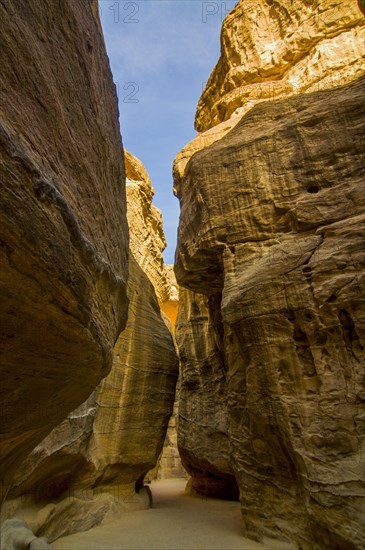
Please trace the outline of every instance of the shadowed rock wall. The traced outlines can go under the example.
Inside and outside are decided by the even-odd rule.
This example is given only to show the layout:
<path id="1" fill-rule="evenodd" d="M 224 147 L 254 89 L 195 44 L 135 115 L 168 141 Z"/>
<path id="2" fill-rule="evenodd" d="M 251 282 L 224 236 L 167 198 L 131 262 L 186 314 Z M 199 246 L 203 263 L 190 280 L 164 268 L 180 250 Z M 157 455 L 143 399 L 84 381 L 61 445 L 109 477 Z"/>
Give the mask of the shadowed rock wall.
<path id="1" fill-rule="evenodd" d="M 178 435 L 178 445 L 182 462 L 191 476 L 190 486 L 191 490 L 204 495 L 230 499 L 238 499 L 238 490 L 230 460 L 226 404 L 227 395 L 226 388 L 226 366 L 224 361 L 223 328 L 217 306 L 217 297 L 213 297 L 213 302 L 205 295 L 196 293 L 180 287 L 179 311 L 176 335 L 181 367 L 181 376 L 179 400 Z"/>
<path id="2" fill-rule="evenodd" d="M 364 149 L 364 78 L 345 87 L 257 105 L 225 137 L 191 157 L 183 178 L 176 181 L 176 189 L 182 202 L 175 270 L 178 282 L 192 291 L 178 314 L 177 338 L 182 354 L 182 379 L 186 385 L 182 402 L 179 441 L 194 483 L 196 461 L 214 473 L 221 455 L 226 457 L 238 483 L 246 533 L 257 540 L 270 534 L 288 539 L 307 549 L 361 549 L 364 544 L 364 337 Z M 191 357 L 207 357 L 212 336 L 223 357 L 225 384 L 217 384 L 217 375 L 207 361 L 194 366 Z M 202 294 L 218 330 L 207 330 L 207 313 L 195 305 L 203 300 L 196 293 Z M 212 444 L 212 437 L 200 446 L 200 437 L 211 421 L 211 432 L 225 435 Z M 214 422 L 214 407 L 223 411 Z M 184 359 L 187 341 L 189 360 Z"/>
<path id="3" fill-rule="evenodd" d="M 46 535 L 50 541 L 65 535 L 89 529 L 125 511 L 149 507 L 150 502 L 142 481 L 147 472 L 154 468 L 162 451 L 167 428 L 173 409 L 176 382 L 178 375 L 178 361 L 172 336 L 161 313 L 152 280 L 157 282 L 158 289 L 167 287 L 164 272 L 159 273 L 159 262 L 164 235 L 160 216 L 159 228 L 153 215 L 151 223 L 152 195 L 144 187 L 149 179 L 141 162 L 128 154 L 126 161 L 128 175 L 131 161 L 146 173 L 144 180 L 133 184 L 133 194 L 128 184 L 128 204 L 131 240 L 135 249 L 141 252 L 139 259 L 142 265 L 149 266 L 149 278 L 130 252 L 128 288 L 129 308 L 127 326 L 116 341 L 112 370 L 84 404 L 68 416 L 34 451 L 17 472 L 4 512 L 4 517 L 15 515 L 26 520 L 37 535 Z M 137 211 L 141 217 L 141 224 L 134 223 Z M 154 232 L 163 238 L 153 241 Z"/>
<path id="4" fill-rule="evenodd" d="M 85 400 L 111 368 L 114 342 L 125 325 L 127 315 L 128 235 L 124 181 L 124 164 L 118 122 L 117 99 L 98 19 L 92 11 L 90 2 L 5 0 L 0 3 L 2 67 L 1 72 L 2 104 L 0 127 L 1 154 L 0 163 L 2 185 L 0 195 L 0 283 L 1 291 L 0 322 L 1 436 L 0 468 L 2 493 L 6 493 L 15 470 L 32 449 L 72 410 Z"/>
<path id="5" fill-rule="evenodd" d="M 9 498 L 2 509 L 2 519 L 16 515 L 28 520 L 33 532 L 53 539 L 76 531 L 85 530 L 124 510 L 150 506 L 149 497 L 143 486 L 144 474 L 154 466 L 161 452 L 174 401 L 178 364 L 173 339 L 163 319 L 153 285 L 140 266 L 156 265 L 156 279 L 162 301 L 169 298 L 166 276 L 158 273 L 164 239 L 160 215 L 153 215 L 152 194 L 147 182 L 136 209 L 152 214 L 143 223 L 151 237 L 159 236 L 152 252 L 136 223 L 132 228 L 131 247 L 143 253 L 138 264 L 130 252 L 126 210 L 124 157 L 119 133 L 117 100 L 102 36 L 96 1 L 32 2 L 4 0 L 0 6 L 5 31 L 1 38 L 3 50 L 2 85 L 5 92 L 1 122 L 1 168 L 3 180 L 0 207 L 2 261 L 1 265 L 1 463 L 2 485 Z M 127 153 L 127 170 L 132 165 L 149 179 L 142 164 Z"/>

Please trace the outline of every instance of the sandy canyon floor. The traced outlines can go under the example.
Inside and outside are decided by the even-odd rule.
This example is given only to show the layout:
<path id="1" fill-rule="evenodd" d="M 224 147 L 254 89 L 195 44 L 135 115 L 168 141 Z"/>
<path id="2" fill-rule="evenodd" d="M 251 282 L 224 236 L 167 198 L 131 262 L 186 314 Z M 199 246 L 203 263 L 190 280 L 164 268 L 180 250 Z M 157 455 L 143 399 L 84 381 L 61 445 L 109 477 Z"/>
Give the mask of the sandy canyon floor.
<path id="1" fill-rule="evenodd" d="M 62 538 L 54 542 L 51 546 L 56 550 L 192 550 L 294 550 L 293 546 L 278 541 L 268 540 L 261 544 L 244 538 L 239 503 L 197 497 L 184 494 L 186 479 L 157 481 L 151 484 L 154 504 L 152 509 L 142 511 L 126 513 L 117 520 L 104 526 L 94 528 L 89 531 Z"/>

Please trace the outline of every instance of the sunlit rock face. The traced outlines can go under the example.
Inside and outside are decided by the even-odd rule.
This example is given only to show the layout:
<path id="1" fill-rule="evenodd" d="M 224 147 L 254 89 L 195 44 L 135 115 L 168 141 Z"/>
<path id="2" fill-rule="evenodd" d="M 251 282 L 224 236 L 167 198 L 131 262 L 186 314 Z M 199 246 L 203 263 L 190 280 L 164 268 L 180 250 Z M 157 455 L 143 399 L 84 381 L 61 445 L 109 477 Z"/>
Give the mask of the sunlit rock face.
<path id="1" fill-rule="evenodd" d="M 154 190 L 149 176 L 142 162 L 125 150 L 125 157 L 127 184 L 128 221 L 131 229 L 130 240 L 131 251 L 140 266 L 146 274 L 154 287 L 163 318 L 170 332 L 174 334 L 179 300 L 179 293 L 172 265 L 165 264 L 162 254 L 166 244 L 163 228 L 161 211 L 152 204 Z M 168 425 L 164 446 L 156 466 L 149 474 L 149 479 L 172 477 L 185 475 L 179 456 L 177 446 L 176 417 L 177 402 L 175 401 L 173 414 Z"/>
<path id="2" fill-rule="evenodd" d="M 238 484 L 246 534 L 258 540 L 269 534 L 293 541 L 303 549 L 359 549 L 364 547 L 364 344 L 364 234 L 364 155 L 364 78 L 340 88 L 257 104 L 225 137 L 194 155 L 177 187 L 182 207 L 175 269 L 178 283 L 193 291 L 187 304 L 181 298 L 177 333 L 182 357 L 182 384 L 184 388 L 179 439 L 182 455 L 194 480 L 197 463 L 215 473 L 217 462 L 212 459 L 212 446 L 218 456 L 228 457 L 220 472 L 232 468 Z M 220 350 L 222 368 L 205 359 L 206 355 L 217 362 L 218 352 L 208 353 L 214 346 Z M 210 429 L 210 444 L 198 437 Z M 209 318 L 218 329 L 207 330 Z M 209 313 L 196 305 L 204 301 Z M 190 349 L 185 360 L 186 341 Z"/>
<path id="3" fill-rule="evenodd" d="M 152 204 L 154 190 L 149 176 L 142 162 L 125 150 L 125 157 L 127 184 L 128 222 L 131 229 L 130 240 L 130 248 L 137 262 L 149 278 L 155 289 L 158 300 L 162 310 L 170 302 L 175 303 L 177 308 L 178 298 L 175 279 L 171 279 L 168 268 L 164 263 L 162 252 L 166 246 L 165 236 L 163 231 L 162 212 Z"/>
<path id="4" fill-rule="evenodd" d="M 161 312 L 152 279 L 160 289 L 166 274 L 158 272 L 156 257 L 161 258 L 164 237 L 161 220 L 148 217 L 152 209 L 152 193 L 143 193 L 143 181 L 133 184 L 133 191 L 140 184 L 137 196 L 128 189 L 128 213 L 131 239 L 134 249 L 130 251 L 128 290 L 129 308 L 127 325 L 116 342 L 112 369 L 86 402 L 67 417 L 35 450 L 17 472 L 6 506 L 6 516 L 13 515 L 24 518 L 38 536 L 46 535 L 50 541 L 72 533 L 86 530 L 110 519 L 125 511 L 150 507 L 149 497 L 143 487 L 143 479 L 147 472 L 154 468 L 162 451 L 169 420 L 173 410 L 178 369 L 178 360 L 172 335 Z M 134 257 L 133 250 L 143 250 L 139 260 L 143 266 L 149 266 L 149 278 Z M 145 181 L 150 181 L 141 162 L 133 157 L 133 161 L 145 175 Z M 144 248 L 146 235 L 150 238 L 150 246 Z M 138 223 L 131 213 L 141 213 Z M 156 233 L 161 239 L 152 240 Z M 131 173 L 126 160 L 127 174 Z"/>
<path id="5" fill-rule="evenodd" d="M 36 445 L 75 408 L 86 399 L 111 368 L 114 344 L 126 322 L 128 302 L 126 292 L 128 272 L 128 233 L 124 179 L 124 164 L 118 122 L 117 99 L 98 19 L 89 2 L 8 0 L 1 3 L 0 14 L 3 30 L 1 36 L 1 71 L 2 107 L 0 126 L 1 158 L 0 225 L 1 229 L 0 266 L 1 305 L 0 310 L 0 398 L 1 404 L 0 425 L 0 490 L 6 493 L 15 469 Z"/>
<path id="6" fill-rule="evenodd" d="M 130 235 L 130 248 L 137 262 L 149 278 L 155 288 L 158 299 L 162 300 L 167 292 L 167 284 L 162 253 L 166 245 L 166 241 L 163 231 L 161 211 L 152 204 L 154 190 L 149 176 L 142 162 L 125 150 L 126 177 L 127 181 L 128 223 L 132 229 Z"/>
<path id="7" fill-rule="evenodd" d="M 365 73 L 364 49 L 365 35 L 365 25 L 363 2 L 335 0 L 308 1 L 304 0 L 241 0 L 226 18 L 223 24 L 221 38 L 221 56 L 208 81 L 198 105 L 195 123 L 198 136 L 183 149 L 176 158 L 174 168 L 176 178 L 181 177 L 189 160 L 194 153 L 219 139 L 236 125 L 242 116 L 259 102 L 291 96 L 300 93 L 318 91 L 349 83 Z"/>
<path id="8" fill-rule="evenodd" d="M 167 286 L 168 292 L 164 296 L 164 301 L 160 302 L 161 309 L 171 324 L 171 329 L 174 334 L 177 319 L 179 304 L 179 291 L 174 271 L 174 266 L 171 264 L 164 264 L 165 270 L 168 287 Z"/>
<path id="9" fill-rule="evenodd" d="M 365 37 L 364 18 L 357 1 L 325 0 L 310 2 L 302 0 L 241 0 L 224 21 L 221 38 L 221 56 L 199 101 L 196 117 L 196 130 L 202 132 L 228 119 L 238 109 L 244 112 L 259 100 L 271 99 L 301 92 L 319 91 L 349 82 L 364 74 L 364 43 Z"/>
<path id="10" fill-rule="evenodd" d="M 130 267 L 130 277 L 128 293 L 130 300 L 129 318 L 126 329 L 117 342 L 114 352 L 114 363 L 111 373 L 102 383 L 100 390 L 99 406 L 94 425 L 93 435 L 89 447 L 93 462 L 97 461 L 102 477 L 98 478 L 97 484 L 134 484 L 141 479 L 141 484 L 146 473 L 155 466 L 162 449 L 169 420 L 172 413 L 175 395 L 175 388 L 178 375 L 178 361 L 172 337 L 162 317 L 152 284 L 138 264 L 132 260 Z"/>
<path id="11" fill-rule="evenodd" d="M 154 287 L 163 318 L 170 332 L 174 334 L 179 300 L 179 293 L 172 265 L 165 264 L 162 254 L 166 244 L 163 228 L 161 211 L 152 204 L 154 190 L 149 176 L 142 162 L 125 150 L 125 159 L 127 183 L 128 220 L 130 228 L 130 243 L 131 251 L 140 266 L 146 274 Z M 169 422 L 164 445 L 156 467 L 148 475 L 149 479 L 173 477 L 177 477 L 186 475 L 181 463 L 177 447 L 176 417 L 177 409 L 177 403 L 175 399 L 174 410 Z"/>

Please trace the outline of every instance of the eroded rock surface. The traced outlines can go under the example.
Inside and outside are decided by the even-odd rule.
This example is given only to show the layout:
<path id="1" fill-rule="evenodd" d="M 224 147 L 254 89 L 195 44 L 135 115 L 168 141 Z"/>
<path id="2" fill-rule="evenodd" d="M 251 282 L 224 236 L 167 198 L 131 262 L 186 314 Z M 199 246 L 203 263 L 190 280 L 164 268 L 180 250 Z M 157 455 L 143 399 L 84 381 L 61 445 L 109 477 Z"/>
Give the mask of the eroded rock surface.
<path id="1" fill-rule="evenodd" d="M 130 240 L 130 248 L 137 262 L 149 278 L 155 289 L 158 300 L 161 306 L 165 301 L 169 301 L 173 289 L 168 277 L 162 254 L 166 246 L 165 236 L 163 231 L 162 214 L 160 210 L 152 204 L 154 190 L 149 176 L 142 162 L 125 150 L 126 175 L 127 180 L 128 223 L 131 229 Z"/>
<path id="2" fill-rule="evenodd" d="M 150 178 L 142 162 L 130 153 L 125 150 L 125 156 L 127 183 L 128 220 L 131 231 L 131 250 L 138 263 L 144 271 L 153 285 L 155 290 L 164 320 L 170 331 L 174 333 L 178 309 L 179 293 L 172 265 L 165 264 L 162 253 L 166 245 L 162 222 L 162 212 L 152 204 L 154 190 Z M 181 465 L 177 445 L 176 416 L 178 403 L 175 398 L 174 410 L 169 422 L 163 449 L 156 466 L 149 474 L 149 479 L 169 477 L 184 476 L 185 472 Z"/>
<path id="3" fill-rule="evenodd" d="M 40 538 L 35 536 L 24 521 L 16 519 L 8 520 L 0 527 L 0 550 L 52 550 L 44 537 Z"/>
<path id="4" fill-rule="evenodd" d="M 363 45 L 365 38 L 364 17 L 357 1 L 325 0 L 310 2 L 303 0 L 241 0 L 224 21 L 221 38 L 221 56 L 209 79 L 198 105 L 196 117 L 196 130 L 202 132 L 228 119 L 238 109 L 244 112 L 259 100 L 271 99 L 306 91 L 317 91 L 350 82 L 364 73 L 364 52 Z"/>
<path id="5" fill-rule="evenodd" d="M 180 442 L 182 454 L 194 467 L 193 460 L 202 455 L 198 462 L 211 468 L 213 454 L 227 456 L 227 437 L 200 445 L 199 438 L 214 415 L 214 406 L 222 408 L 223 430 L 218 430 L 218 420 L 213 432 L 227 434 L 229 443 L 228 464 L 232 467 L 238 484 L 246 533 L 257 540 L 271 534 L 294 541 L 303 549 L 358 549 L 364 547 L 364 397 L 364 266 L 365 262 L 364 189 L 364 78 L 344 87 L 256 105 L 225 137 L 191 157 L 183 178 L 175 183 L 182 204 L 176 270 L 178 283 L 192 290 L 188 304 L 181 306 L 177 331 L 182 359 L 182 381 L 187 396 L 183 397 Z M 220 349 L 225 371 L 225 384 L 217 385 L 219 366 L 212 369 L 211 362 L 193 362 L 191 358 L 208 356 L 214 332 L 213 344 Z M 196 305 L 204 300 L 220 331 L 207 330 L 207 313 Z"/>
<path id="6" fill-rule="evenodd" d="M 66 535 L 85 530 L 109 520 L 125 511 L 150 507 L 150 499 L 142 480 L 147 472 L 154 468 L 162 451 L 169 420 L 173 410 L 176 382 L 178 375 L 178 361 L 173 339 L 161 312 L 152 279 L 158 288 L 163 288 L 165 273 L 159 274 L 156 258 L 161 258 L 164 236 L 161 223 L 157 226 L 157 218 L 151 217 L 152 195 L 143 189 L 143 180 L 133 184 L 133 192 L 139 184 L 138 195 L 128 192 L 128 210 L 140 215 L 141 224 L 131 224 L 130 233 L 134 249 L 142 252 L 139 261 L 144 266 L 149 266 L 149 278 L 130 251 L 128 290 L 129 308 L 127 326 L 116 341 L 112 370 L 91 395 L 87 401 L 69 415 L 34 451 L 18 470 L 4 512 L 7 517 L 15 515 L 26 519 L 37 535 L 46 534 L 50 541 Z M 144 177 L 144 181 L 150 181 L 141 162 L 128 154 Z M 160 240 L 152 241 L 154 233 L 162 236 Z M 145 246 L 146 234 L 152 247 Z M 131 171 L 127 161 L 127 175 Z"/>
<path id="7" fill-rule="evenodd" d="M 1 73 L 2 105 L 0 128 L 1 151 L 0 246 L 1 325 L 0 348 L 1 451 L 0 455 L 1 491 L 6 493 L 15 470 L 31 450 L 72 410 L 84 401 L 111 368 L 114 342 L 125 324 L 127 314 L 128 236 L 124 182 L 124 165 L 118 122 L 117 99 L 98 19 L 89 2 L 6 0 L 0 3 L 2 67 Z"/>
<path id="8" fill-rule="evenodd" d="M 176 339 L 179 351 L 181 370 L 178 427 L 178 445 L 182 463 L 191 476 L 190 488 L 199 494 L 228 499 L 238 499 L 238 490 L 230 460 L 226 402 L 227 398 L 226 385 L 226 366 L 224 361 L 223 328 L 220 316 L 219 297 L 213 297 L 213 302 L 205 295 L 180 288 L 180 306 L 176 331 Z"/>
<path id="9" fill-rule="evenodd" d="M 188 161 L 194 153 L 218 140 L 235 126 L 243 115 L 259 102 L 272 99 L 289 97 L 299 93 L 317 91 L 348 83 L 364 74 L 365 70 L 364 48 L 365 34 L 365 24 L 363 2 L 335 0 L 308 1 L 304 0 L 240 0 L 224 21 L 221 36 L 221 56 L 208 81 L 198 105 L 195 123 L 199 135 L 179 153 L 174 164 L 175 179 L 182 176 Z"/>

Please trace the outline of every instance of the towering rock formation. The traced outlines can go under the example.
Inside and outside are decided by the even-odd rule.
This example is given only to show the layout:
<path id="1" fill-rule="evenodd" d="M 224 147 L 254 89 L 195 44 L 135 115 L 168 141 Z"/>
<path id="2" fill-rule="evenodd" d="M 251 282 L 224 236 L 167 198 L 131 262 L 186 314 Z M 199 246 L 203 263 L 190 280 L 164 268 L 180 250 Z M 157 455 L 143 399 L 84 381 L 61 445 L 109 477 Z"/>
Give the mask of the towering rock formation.
<path id="1" fill-rule="evenodd" d="M 363 15 L 356 0 L 344 3 L 340 0 L 307 1 L 303 0 L 246 0 L 239 2 L 224 21 L 221 38 L 221 56 L 209 79 L 198 105 L 195 122 L 197 131 L 202 132 L 230 118 L 234 113 L 241 116 L 259 101 L 284 97 L 297 93 L 319 91 L 352 81 L 363 74 L 365 33 Z"/>
<path id="2" fill-rule="evenodd" d="M 142 162 L 127 151 L 125 151 L 127 186 L 128 214 L 128 222 L 132 230 L 130 236 L 130 248 L 135 259 L 153 284 L 160 307 L 169 320 L 173 331 L 176 322 L 178 303 L 178 292 L 172 266 L 168 266 L 164 262 L 162 253 L 166 246 L 166 242 L 162 222 L 162 212 L 152 204 L 154 190 L 149 176 Z"/>
<path id="3" fill-rule="evenodd" d="M 154 192 L 150 178 L 142 162 L 125 150 L 128 210 L 128 223 L 132 230 L 130 234 L 130 249 L 137 263 L 149 278 L 155 289 L 159 302 L 163 300 L 168 291 L 167 283 L 162 252 L 166 245 L 165 237 L 163 232 L 161 211 L 152 204 L 152 200 Z"/>
<path id="4" fill-rule="evenodd" d="M 6 514 L 25 518 L 37 536 L 46 534 L 50 541 L 74 532 L 83 531 L 110 519 L 124 510 L 138 509 L 150 506 L 149 497 L 143 488 L 143 479 L 147 472 L 155 467 L 162 450 L 168 424 L 173 408 L 178 370 L 178 361 L 172 336 L 162 317 L 152 280 L 163 296 L 167 293 L 162 254 L 164 236 L 160 216 L 154 216 L 155 210 L 152 204 L 152 187 L 146 171 L 138 159 L 126 152 L 126 174 L 130 176 L 131 166 L 138 166 L 140 179 L 128 184 L 128 217 L 130 225 L 131 246 L 128 287 L 129 308 L 128 321 L 115 346 L 112 370 L 85 403 L 76 410 L 41 443 L 18 471 L 8 500 Z M 140 253 L 137 262 L 134 256 L 135 251 Z M 141 266 L 145 267 L 150 277 L 146 275 Z"/>
<path id="5" fill-rule="evenodd" d="M 164 320 L 170 331 L 174 334 L 178 308 L 179 295 L 176 281 L 172 265 L 165 265 L 162 253 L 166 245 L 163 229 L 161 211 L 152 204 L 154 190 L 149 176 L 143 164 L 135 157 L 125 150 L 127 184 L 128 222 L 131 229 L 130 248 L 138 263 L 143 269 L 154 287 Z M 169 423 L 164 446 L 157 465 L 149 474 L 149 478 L 162 477 L 173 477 L 186 475 L 182 467 L 177 447 L 176 417 L 177 413 L 177 401 L 175 400 L 174 411 Z"/>
<path id="6" fill-rule="evenodd" d="M 124 166 L 118 122 L 117 99 L 97 15 L 91 10 L 91 2 L 4 0 L 0 4 L 0 16 L 3 28 L 1 35 L 1 77 L 2 101 L 0 126 L 1 156 L 0 226 L 1 230 L 0 266 L 0 403 L 0 455 L 1 493 L 6 493 L 15 470 L 32 449 L 72 410 L 85 400 L 111 368 L 114 342 L 125 325 L 127 315 L 128 235 L 124 181 Z"/>
<path id="7" fill-rule="evenodd" d="M 198 492 L 225 495 L 228 490 L 227 477 L 233 473 L 238 484 L 246 533 L 253 538 L 279 536 L 309 550 L 359 549 L 364 546 L 364 336 L 364 146 L 365 140 L 364 79 L 327 91 L 317 91 L 316 83 L 325 88 L 352 80 L 360 73 L 358 38 L 365 22 L 357 3 L 256 2 L 256 23 L 253 27 L 253 2 L 241 1 L 223 23 L 222 56 L 209 81 L 198 108 L 197 128 L 205 131 L 177 157 L 175 165 L 175 189 L 182 203 L 175 273 L 179 284 L 189 289 L 182 295 L 176 333 L 182 368 L 179 444 L 183 462 L 192 476 L 192 484 Z M 272 80 L 275 87 L 295 77 L 301 95 L 280 91 L 293 97 L 270 101 L 258 95 L 260 82 Z M 271 50 L 263 38 L 270 32 L 276 44 Z M 252 90 L 253 103 L 246 102 L 248 89 Z M 283 16 L 289 21 L 276 31 Z M 315 19 L 302 19 L 309 11 Z"/>
<path id="8" fill-rule="evenodd" d="M 2 90 L 6 92 L 1 119 L 1 167 L 3 182 L 0 206 L 1 240 L 1 441 L 1 488 L 9 497 L 2 511 L 2 518 L 22 515 L 37 535 L 47 534 L 50 539 L 94 526 L 121 509 L 149 505 L 148 494 L 142 489 L 144 474 L 154 466 L 161 452 L 174 401 L 178 364 L 172 337 L 162 318 L 152 282 L 156 286 L 161 304 L 171 298 L 160 252 L 164 241 L 161 220 L 152 207 L 149 187 L 140 185 L 141 200 L 134 208 L 141 208 L 143 225 L 151 236 L 151 243 L 136 222 L 131 231 L 131 255 L 129 251 L 123 151 L 119 134 L 117 101 L 94 0 L 80 3 L 69 0 L 60 3 L 5 0 L 0 5 L 0 14 L 6 30 L 2 35 Z M 126 162 L 128 175 L 132 165 L 149 179 L 141 163 L 127 154 Z M 133 196 L 129 196 L 129 212 L 133 211 Z"/>
<path id="9" fill-rule="evenodd" d="M 350 82 L 364 73 L 364 43 L 365 39 L 364 16 L 360 8 L 362 2 L 335 0 L 241 0 L 226 18 L 223 24 L 221 38 L 221 56 L 208 81 L 197 108 L 195 125 L 199 135 L 183 149 L 176 158 L 174 168 L 176 178 L 181 177 L 192 154 L 219 139 L 236 125 L 244 114 L 259 102 L 286 97 L 304 92 L 314 92 Z"/>

